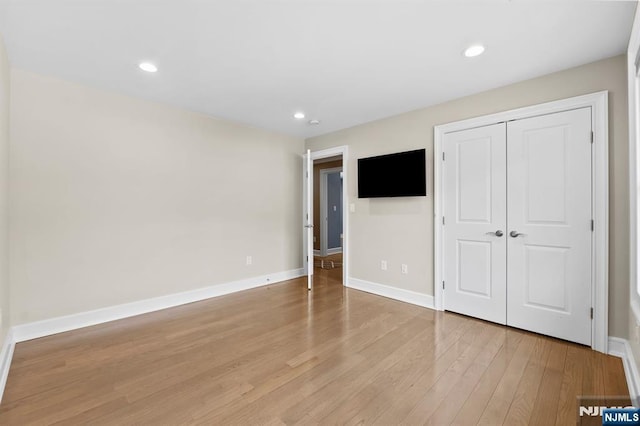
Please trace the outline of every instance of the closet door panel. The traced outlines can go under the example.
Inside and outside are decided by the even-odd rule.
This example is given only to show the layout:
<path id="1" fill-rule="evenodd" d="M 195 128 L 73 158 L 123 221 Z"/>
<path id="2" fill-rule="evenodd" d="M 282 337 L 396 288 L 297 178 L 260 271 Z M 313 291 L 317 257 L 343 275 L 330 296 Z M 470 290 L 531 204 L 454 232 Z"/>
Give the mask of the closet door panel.
<path id="1" fill-rule="evenodd" d="M 591 108 L 569 111 L 509 122 L 507 126 L 507 214 L 508 218 L 507 277 L 507 324 L 516 327 L 588 345 L 591 345 L 591 218 Z"/>
<path id="2" fill-rule="evenodd" d="M 444 277 L 446 285 L 444 293 L 446 310 L 452 311 L 503 324 L 506 322 L 506 126 L 502 123 L 494 125 L 447 134 L 444 139 L 444 214 L 446 222 L 444 228 L 445 272 Z"/>

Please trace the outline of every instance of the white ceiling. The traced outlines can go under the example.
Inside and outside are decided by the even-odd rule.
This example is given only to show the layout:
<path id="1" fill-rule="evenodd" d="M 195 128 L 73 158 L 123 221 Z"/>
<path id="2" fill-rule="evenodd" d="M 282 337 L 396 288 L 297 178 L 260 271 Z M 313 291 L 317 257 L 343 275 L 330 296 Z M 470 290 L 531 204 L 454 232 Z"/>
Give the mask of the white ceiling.
<path id="1" fill-rule="evenodd" d="M 273 130 L 306 137 L 325 133 L 623 53 L 626 49 L 636 3 L 629 1 L 551 1 L 297 0 L 0 0 L 0 26 L 13 66 L 169 104 Z M 485 55 L 472 59 L 463 58 L 462 51 L 476 41 L 487 45 Z M 153 61 L 160 69 L 156 74 L 146 74 L 136 67 L 141 60 Z M 303 110 L 309 119 L 318 119 L 323 122 L 317 127 L 291 117 L 296 110 Z"/>

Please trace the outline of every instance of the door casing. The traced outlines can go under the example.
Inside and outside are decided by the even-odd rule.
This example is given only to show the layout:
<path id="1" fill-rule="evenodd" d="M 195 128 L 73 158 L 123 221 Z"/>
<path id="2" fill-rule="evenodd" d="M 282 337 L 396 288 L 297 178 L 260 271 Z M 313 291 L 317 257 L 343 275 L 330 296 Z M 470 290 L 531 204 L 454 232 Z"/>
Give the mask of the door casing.
<path id="1" fill-rule="evenodd" d="M 608 213 L 609 207 L 608 184 L 608 90 L 594 93 L 507 111 L 450 123 L 434 127 L 434 294 L 435 309 L 444 311 L 446 303 L 442 287 L 444 266 L 443 233 L 443 181 L 442 176 L 443 140 L 446 133 L 520 119 L 555 113 L 585 107 L 592 107 L 592 131 L 593 135 L 592 152 L 592 209 L 595 228 L 592 237 L 592 296 L 594 312 L 592 324 L 592 348 L 600 352 L 608 353 L 608 257 L 609 253 L 608 240 Z"/>

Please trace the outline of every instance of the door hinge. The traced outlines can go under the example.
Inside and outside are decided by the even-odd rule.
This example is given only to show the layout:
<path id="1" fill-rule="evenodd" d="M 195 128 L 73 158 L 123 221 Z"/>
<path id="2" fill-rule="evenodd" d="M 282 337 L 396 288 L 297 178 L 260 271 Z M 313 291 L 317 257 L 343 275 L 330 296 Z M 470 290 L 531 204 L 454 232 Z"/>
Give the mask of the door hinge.
<path id="1" fill-rule="evenodd" d="M 445 218 L 443 215 L 442 220 L 442 225 L 445 225 Z"/>
<path id="2" fill-rule="evenodd" d="M 309 256 L 306 256 L 306 260 L 308 263 L 309 259 Z"/>
<path id="3" fill-rule="evenodd" d="M 594 141 L 594 133 L 595 132 L 591 131 L 591 139 L 590 141 L 593 145 Z"/>
<path id="4" fill-rule="evenodd" d="M 594 308 L 591 308 L 590 311 L 590 318 L 593 319 L 594 317 Z"/>
<path id="5" fill-rule="evenodd" d="M 306 174 L 306 178 L 310 177 L 309 176 L 309 172 L 307 170 Z"/>
<path id="6" fill-rule="evenodd" d="M 442 161 L 445 161 L 445 154 L 443 151 L 442 156 Z"/>
<path id="7" fill-rule="evenodd" d="M 593 218 L 591 221 L 591 231 L 593 232 L 595 228 L 595 224 Z"/>
<path id="8" fill-rule="evenodd" d="M 445 281 L 443 281 L 442 284 L 442 288 L 444 291 L 445 287 Z"/>

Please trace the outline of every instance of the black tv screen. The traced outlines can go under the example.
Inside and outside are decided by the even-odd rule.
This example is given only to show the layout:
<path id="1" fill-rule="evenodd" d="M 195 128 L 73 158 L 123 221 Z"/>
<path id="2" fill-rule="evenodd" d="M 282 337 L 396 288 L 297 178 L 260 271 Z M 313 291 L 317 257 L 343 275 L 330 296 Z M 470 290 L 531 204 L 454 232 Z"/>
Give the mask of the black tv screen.
<path id="1" fill-rule="evenodd" d="M 358 198 L 398 197 L 419 196 L 426 196 L 426 149 L 417 150 L 372 157 L 358 159 Z"/>

